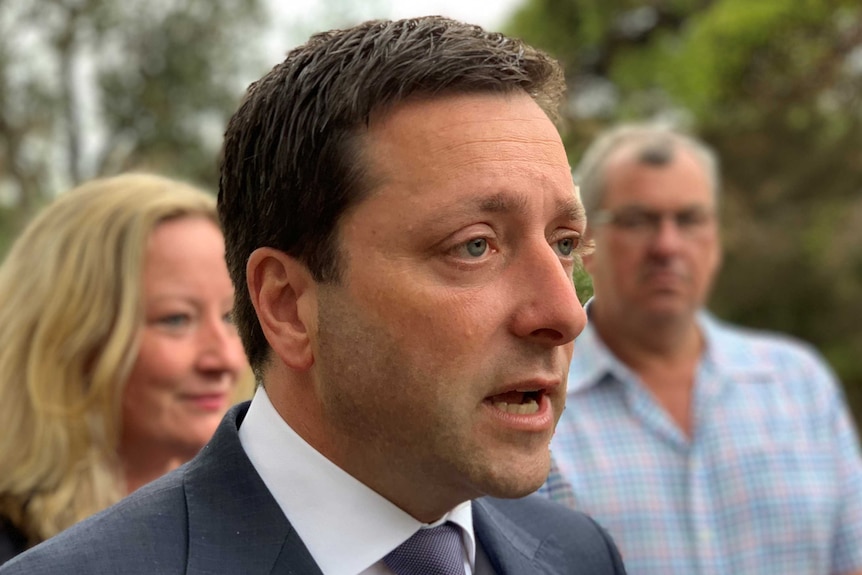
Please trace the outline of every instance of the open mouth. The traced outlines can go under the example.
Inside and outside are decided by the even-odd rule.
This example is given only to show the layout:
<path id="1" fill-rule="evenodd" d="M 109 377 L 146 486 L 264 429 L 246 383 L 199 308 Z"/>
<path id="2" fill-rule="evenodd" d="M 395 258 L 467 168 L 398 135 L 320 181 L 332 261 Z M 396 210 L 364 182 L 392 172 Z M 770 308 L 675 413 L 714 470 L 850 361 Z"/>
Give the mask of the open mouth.
<path id="1" fill-rule="evenodd" d="M 543 391 L 519 391 L 517 390 L 496 395 L 489 398 L 489 400 L 495 408 L 510 414 L 533 414 L 538 412 Z"/>

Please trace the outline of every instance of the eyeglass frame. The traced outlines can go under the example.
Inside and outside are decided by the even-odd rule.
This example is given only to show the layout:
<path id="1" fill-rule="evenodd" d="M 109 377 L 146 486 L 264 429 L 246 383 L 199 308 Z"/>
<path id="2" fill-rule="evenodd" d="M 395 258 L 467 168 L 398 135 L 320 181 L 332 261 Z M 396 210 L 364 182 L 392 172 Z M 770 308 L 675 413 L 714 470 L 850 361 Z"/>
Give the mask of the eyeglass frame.
<path id="1" fill-rule="evenodd" d="M 588 224 L 597 227 L 609 224 L 622 231 L 640 237 L 653 237 L 658 234 L 664 221 L 668 218 L 672 220 L 682 236 L 691 237 L 697 236 L 709 229 L 709 225 L 715 222 L 716 213 L 713 208 L 700 205 L 692 206 L 675 211 L 667 211 L 651 210 L 635 205 L 611 210 L 604 209 L 598 210 L 588 219 Z"/>

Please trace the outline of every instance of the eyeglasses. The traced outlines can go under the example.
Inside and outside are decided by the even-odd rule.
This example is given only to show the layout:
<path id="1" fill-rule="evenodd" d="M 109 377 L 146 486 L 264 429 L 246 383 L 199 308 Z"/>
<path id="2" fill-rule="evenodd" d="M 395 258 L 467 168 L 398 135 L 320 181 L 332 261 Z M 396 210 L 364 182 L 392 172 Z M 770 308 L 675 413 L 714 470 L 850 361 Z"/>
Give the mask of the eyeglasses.
<path id="1" fill-rule="evenodd" d="M 714 210 L 703 207 L 693 207 L 673 212 L 665 212 L 648 210 L 638 207 L 626 207 L 618 210 L 600 210 L 590 219 L 590 223 L 596 226 L 611 225 L 623 232 L 639 238 L 645 238 L 657 235 L 665 219 L 671 219 L 682 236 L 693 237 L 701 235 L 708 230 L 714 221 L 715 215 Z"/>

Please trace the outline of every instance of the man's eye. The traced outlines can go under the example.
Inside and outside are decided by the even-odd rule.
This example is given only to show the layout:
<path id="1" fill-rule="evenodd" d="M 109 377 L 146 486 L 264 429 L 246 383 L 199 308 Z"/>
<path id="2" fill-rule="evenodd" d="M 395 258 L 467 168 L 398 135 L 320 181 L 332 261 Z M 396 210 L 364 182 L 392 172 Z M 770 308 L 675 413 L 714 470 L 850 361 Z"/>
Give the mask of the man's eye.
<path id="1" fill-rule="evenodd" d="M 468 254 L 473 257 L 480 257 L 486 253 L 488 249 L 488 241 L 484 238 L 476 238 L 467 242 L 464 246 Z"/>
<path id="2" fill-rule="evenodd" d="M 633 229 L 646 227 L 651 224 L 651 219 L 647 214 L 634 212 L 636 213 L 625 213 L 621 214 L 616 218 L 616 222 L 619 227 Z"/>
<path id="3" fill-rule="evenodd" d="M 556 242 L 557 250 L 560 255 L 568 257 L 572 255 L 576 248 L 579 242 L 579 238 L 570 237 L 564 238 Z"/>
<path id="4" fill-rule="evenodd" d="M 683 212 L 677 215 L 676 219 L 678 227 L 687 228 L 697 227 L 705 224 L 708 221 L 709 215 L 701 211 L 691 211 L 689 212 Z"/>

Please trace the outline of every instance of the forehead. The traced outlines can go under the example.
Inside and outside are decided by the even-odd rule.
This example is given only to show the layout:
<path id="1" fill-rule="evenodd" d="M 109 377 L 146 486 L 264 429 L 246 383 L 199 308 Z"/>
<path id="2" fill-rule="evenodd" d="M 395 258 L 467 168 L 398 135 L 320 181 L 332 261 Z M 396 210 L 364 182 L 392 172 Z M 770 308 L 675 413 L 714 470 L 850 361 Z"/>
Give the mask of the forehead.
<path id="1" fill-rule="evenodd" d="M 714 205 L 715 199 L 708 173 L 702 162 L 689 150 L 678 145 L 673 148 L 669 161 L 663 164 L 651 164 L 641 160 L 642 147 L 631 145 L 620 149 L 610 156 L 605 168 L 605 183 L 604 206 L 609 208 L 628 205 L 669 209 L 697 205 Z"/>
<path id="2" fill-rule="evenodd" d="M 523 185 L 525 176 L 533 180 L 533 190 L 517 190 L 521 192 L 566 188 L 568 194 L 575 194 L 566 153 L 556 128 L 537 104 L 527 94 L 517 93 L 508 95 L 486 94 L 457 95 L 413 100 L 401 104 L 373 118 L 362 139 L 363 156 L 369 168 L 371 180 L 379 194 L 394 188 L 409 193 L 436 187 L 440 193 L 423 199 L 427 201 L 444 200 L 446 190 L 469 194 L 485 187 L 501 188 Z"/>
<path id="3" fill-rule="evenodd" d="M 195 216 L 181 216 L 163 221 L 157 224 L 148 237 L 144 263 L 144 272 L 147 279 L 158 279 L 162 276 L 201 270 L 213 275 L 219 268 L 216 264 L 220 263 L 224 253 L 224 242 L 221 232 L 215 223 L 207 217 Z"/>

